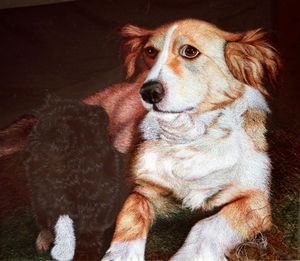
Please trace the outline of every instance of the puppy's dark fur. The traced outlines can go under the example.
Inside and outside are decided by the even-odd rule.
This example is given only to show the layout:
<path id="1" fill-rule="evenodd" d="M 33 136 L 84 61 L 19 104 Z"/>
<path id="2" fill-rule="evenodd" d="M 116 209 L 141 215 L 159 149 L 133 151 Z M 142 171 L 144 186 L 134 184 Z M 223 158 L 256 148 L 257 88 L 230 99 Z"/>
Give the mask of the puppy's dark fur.
<path id="1" fill-rule="evenodd" d="M 43 231 L 52 231 L 59 215 L 68 214 L 74 222 L 76 241 L 75 260 L 95 260 L 104 252 L 110 240 L 109 229 L 112 225 L 126 195 L 126 187 L 121 171 L 121 162 L 118 154 L 113 148 L 107 135 L 108 118 L 106 112 L 99 106 L 86 105 L 82 102 L 51 97 L 47 101 L 44 107 L 37 112 L 38 121 L 29 136 L 27 146 L 28 158 L 26 162 L 26 168 L 29 182 L 32 192 L 32 205 L 38 223 Z"/>

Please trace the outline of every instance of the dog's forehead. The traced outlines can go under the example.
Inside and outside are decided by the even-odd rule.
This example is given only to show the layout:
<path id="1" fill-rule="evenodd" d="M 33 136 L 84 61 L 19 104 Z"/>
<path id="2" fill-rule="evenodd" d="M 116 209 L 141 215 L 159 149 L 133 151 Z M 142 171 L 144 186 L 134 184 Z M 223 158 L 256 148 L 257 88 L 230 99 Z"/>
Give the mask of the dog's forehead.
<path id="1" fill-rule="evenodd" d="M 208 51 L 221 44 L 230 36 L 230 33 L 225 32 L 213 25 L 204 21 L 188 19 L 189 20 L 183 20 L 164 25 L 155 30 L 151 37 L 149 39 L 148 45 L 152 45 L 160 49 L 164 46 L 164 42 L 167 40 L 175 43 L 189 44 L 194 46 L 203 51 Z M 175 24 L 176 28 L 172 33 L 171 37 L 167 37 L 168 33 L 174 26 Z"/>

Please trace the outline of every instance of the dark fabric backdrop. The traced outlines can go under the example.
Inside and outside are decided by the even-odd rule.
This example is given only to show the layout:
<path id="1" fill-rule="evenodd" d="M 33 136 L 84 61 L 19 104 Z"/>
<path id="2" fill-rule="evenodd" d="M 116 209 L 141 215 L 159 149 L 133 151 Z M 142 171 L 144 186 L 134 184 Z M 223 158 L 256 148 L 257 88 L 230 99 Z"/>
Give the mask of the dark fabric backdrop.
<path id="1" fill-rule="evenodd" d="M 79 98 L 89 94 L 98 89 L 121 80 L 120 40 L 118 34 L 118 29 L 127 22 L 147 27 L 154 27 L 173 20 L 189 17 L 207 20 L 228 31 L 242 31 L 262 27 L 270 32 L 270 37 L 277 45 L 281 52 L 285 63 L 284 84 L 282 88 L 273 95 L 280 99 L 275 99 L 275 115 L 280 121 L 285 123 L 286 119 L 294 121 L 298 98 L 297 85 L 300 75 L 297 63 L 299 56 L 299 30 L 298 1 L 291 1 L 253 0 L 249 1 L 231 0 L 166 0 L 162 1 L 146 0 L 103 0 L 99 1 L 78 1 L 52 5 L 0 10 L 0 54 L 1 74 L 0 97 L 0 128 L 7 125 L 21 114 L 28 113 L 42 103 L 46 93 L 55 93 L 62 96 L 73 98 Z"/>

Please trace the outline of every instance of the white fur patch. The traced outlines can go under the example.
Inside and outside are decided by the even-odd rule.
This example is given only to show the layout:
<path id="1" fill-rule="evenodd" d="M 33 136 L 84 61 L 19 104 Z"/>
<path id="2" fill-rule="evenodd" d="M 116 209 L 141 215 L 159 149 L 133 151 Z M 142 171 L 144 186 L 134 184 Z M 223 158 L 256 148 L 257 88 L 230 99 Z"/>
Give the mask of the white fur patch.
<path id="1" fill-rule="evenodd" d="M 168 29 L 165 39 L 162 51 L 161 52 L 159 55 L 158 59 L 155 64 L 150 71 L 145 81 L 146 82 L 152 80 L 157 79 L 161 71 L 162 67 L 165 63 L 167 60 L 170 46 L 171 38 L 173 33 L 177 27 L 177 25 L 174 25 Z"/>
<path id="2" fill-rule="evenodd" d="M 258 90 L 246 85 L 245 86 L 245 91 L 244 96 L 247 101 L 250 108 L 254 108 L 266 111 L 266 112 L 270 112 L 270 110 L 268 106 L 264 97 Z"/>
<path id="3" fill-rule="evenodd" d="M 161 132 L 160 129 L 159 123 L 158 123 L 156 114 L 154 111 L 150 111 L 152 112 L 147 113 L 145 117 L 142 121 L 139 127 L 143 135 L 143 138 L 146 140 L 155 140 L 159 139 L 160 133 Z"/>
<path id="4" fill-rule="evenodd" d="M 72 219 L 67 215 L 63 215 L 59 216 L 58 220 L 55 226 L 55 237 L 54 246 L 51 251 L 51 255 L 55 260 L 62 261 L 67 261 L 72 260 L 75 252 L 75 237 Z"/>
<path id="5" fill-rule="evenodd" d="M 259 92 L 249 90 L 233 103 L 221 109 L 190 117 L 186 114 L 169 114 L 150 111 L 145 118 L 140 127 L 146 140 L 161 140 L 161 145 L 155 150 L 146 151 L 142 157 L 136 175 L 142 178 L 153 180 L 174 190 L 174 194 L 183 200 L 183 206 L 193 209 L 199 208 L 206 199 L 225 185 L 234 183 L 268 192 L 269 188 L 270 161 L 266 153 L 255 150 L 252 142 L 243 129 L 243 113 L 251 106 L 262 109 L 268 109 L 264 97 L 260 97 Z M 185 128 L 185 131 L 171 129 L 182 124 Z M 210 126 L 211 121 L 215 121 L 214 125 Z M 162 121 L 165 126 L 160 126 Z"/>
<path id="6" fill-rule="evenodd" d="M 164 130 L 160 125 L 158 121 L 159 120 L 169 124 L 170 131 L 177 132 L 171 127 L 186 126 L 184 127 L 190 131 L 185 131 L 185 138 L 190 140 L 194 140 L 198 137 L 202 136 L 206 129 L 208 124 L 213 120 L 220 111 L 221 110 L 217 110 L 201 114 L 195 117 L 193 121 L 191 116 L 186 113 L 163 113 L 151 110 L 153 111 L 148 112 L 144 118 L 139 126 L 145 140 L 154 140 L 163 139 L 164 134 L 165 136 Z M 178 140 L 179 143 L 183 143 L 184 140 L 181 142 Z"/>
<path id="7" fill-rule="evenodd" d="M 146 238 L 142 238 L 134 240 L 121 242 L 122 241 L 114 242 L 112 243 L 106 254 L 102 259 L 101 261 L 144 261 L 144 254 L 145 250 Z"/>

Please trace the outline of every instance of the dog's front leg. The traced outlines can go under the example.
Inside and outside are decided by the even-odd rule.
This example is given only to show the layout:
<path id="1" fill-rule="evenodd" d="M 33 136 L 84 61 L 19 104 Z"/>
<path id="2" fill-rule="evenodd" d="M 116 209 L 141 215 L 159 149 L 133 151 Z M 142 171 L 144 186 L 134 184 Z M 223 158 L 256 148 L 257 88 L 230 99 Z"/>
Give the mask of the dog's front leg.
<path id="1" fill-rule="evenodd" d="M 250 190 L 242 193 L 238 198 L 234 199 L 225 205 L 220 212 L 210 217 L 200 221 L 192 228 L 183 246 L 171 259 L 171 261 L 181 261 L 185 260 L 194 261 L 221 261 L 226 260 L 225 255 L 233 248 L 247 239 L 251 238 L 256 234 L 269 228 L 271 224 L 270 217 L 270 208 L 267 195 L 261 191 L 255 190 Z M 218 200 L 217 205 L 224 202 Z"/>
<path id="2" fill-rule="evenodd" d="M 153 208 L 151 204 L 145 197 L 138 193 L 132 193 L 127 199 L 121 211 L 118 216 L 116 223 L 116 227 L 112 242 L 110 247 L 107 252 L 102 261 L 143 261 L 144 257 L 146 238 L 152 221 L 154 217 L 154 212 Z"/>

